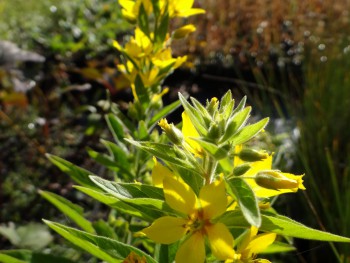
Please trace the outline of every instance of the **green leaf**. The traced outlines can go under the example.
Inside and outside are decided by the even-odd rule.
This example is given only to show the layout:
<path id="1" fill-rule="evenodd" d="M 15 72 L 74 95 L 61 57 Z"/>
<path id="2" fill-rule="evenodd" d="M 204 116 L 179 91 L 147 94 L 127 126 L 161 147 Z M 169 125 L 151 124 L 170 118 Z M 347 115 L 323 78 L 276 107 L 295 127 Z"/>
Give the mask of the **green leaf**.
<path id="1" fill-rule="evenodd" d="M 204 120 L 198 111 L 191 105 L 188 102 L 185 98 L 181 93 L 179 93 L 179 97 L 180 101 L 192 123 L 201 135 L 205 136 L 207 133 L 206 125 L 205 124 Z"/>
<path id="2" fill-rule="evenodd" d="M 155 219 L 159 217 L 159 215 L 154 216 L 152 213 L 148 213 L 148 209 L 143 209 L 139 207 L 135 207 L 126 203 L 123 201 L 109 194 L 100 192 L 101 191 L 96 191 L 89 188 L 78 186 L 73 186 L 80 191 L 105 204 L 119 211 L 144 220 L 150 222 L 154 221 Z"/>
<path id="3" fill-rule="evenodd" d="M 245 96 L 244 96 L 236 108 L 232 111 L 230 116 L 234 116 L 237 112 L 242 111 L 246 104 L 247 97 Z"/>
<path id="4" fill-rule="evenodd" d="M 295 247 L 289 244 L 280 242 L 279 241 L 275 241 L 274 243 L 269 246 L 263 251 L 262 250 L 261 254 L 269 254 L 278 253 L 282 253 L 294 251 L 297 249 Z"/>
<path id="5" fill-rule="evenodd" d="M 242 127 L 246 122 L 248 119 L 251 111 L 251 107 L 248 107 L 243 110 L 238 112 L 230 118 L 227 122 L 224 135 L 221 137 L 219 142 L 222 143 L 227 141 L 234 137 L 235 135 Z"/>
<path id="6" fill-rule="evenodd" d="M 143 120 L 139 121 L 139 122 L 137 134 L 137 137 L 135 137 L 139 140 L 148 140 L 149 138 L 149 136 L 148 129 L 144 120 Z"/>
<path id="7" fill-rule="evenodd" d="M 140 28 L 149 38 L 150 34 L 148 19 L 148 16 L 144 6 L 142 2 L 139 8 L 138 21 L 138 23 Z"/>
<path id="8" fill-rule="evenodd" d="M 87 151 L 90 157 L 100 164 L 101 164 L 116 172 L 120 171 L 119 170 L 119 168 L 115 161 L 113 160 L 108 156 L 104 154 L 97 152 L 90 148 L 87 148 Z"/>
<path id="9" fill-rule="evenodd" d="M 7 263 L 27 263 L 31 261 L 25 261 L 17 259 L 14 257 L 4 254 L 3 255 L 1 251 L 0 252 L 0 262 Z"/>
<path id="10" fill-rule="evenodd" d="M 266 212 L 263 212 L 261 215 L 262 221 L 260 229 L 261 231 L 272 232 L 282 235 L 292 237 L 304 239 L 323 241 L 336 242 L 350 242 L 350 238 L 337 235 L 319 230 L 313 229 L 291 219 L 287 217 Z M 220 222 L 224 223 L 230 228 L 249 228 L 250 224 L 246 221 L 244 217 L 240 211 L 234 211 L 225 213 L 220 219 Z"/>
<path id="11" fill-rule="evenodd" d="M 236 199 L 243 214 L 246 220 L 253 226 L 260 227 L 261 223 L 261 219 L 260 212 L 258 205 L 258 201 L 253 191 L 250 187 L 244 180 L 238 178 L 234 178 L 227 181 L 229 187 L 228 191 Z"/>
<path id="12" fill-rule="evenodd" d="M 156 199 L 145 197 L 137 197 L 133 196 L 133 192 L 130 191 L 122 185 L 118 183 L 109 181 L 96 176 L 95 176 L 90 179 L 93 181 L 100 187 L 108 193 L 125 202 L 129 204 L 134 204 L 141 207 L 152 210 L 156 210 L 162 212 L 163 212 L 165 202 L 163 201 L 165 200 Z"/>
<path id="13" fill-rule="evenodd" d="M 156 42 L 160 44 L 163 43 L 164 43 L 164 41 L 168 32 L 169 22 L 169 15 L 168 11 L 166 11 L 166 12 L 163 16 L 161 20 L 160 24 L 155 34 Z M 164 10 L 169 10 L 168 9 L 167 6 Z M 167 2 L 166 4 L 168 5 Z"/>
<path id="14" fill-rule="evenodd" d="M 194 140 L 199 143 L 201 147 L 218 160 L 220 160 L 224 158 L 228 155 L 230 149 L 229 145 L 219 145 L 203 140 L 200 138 L 191 138 L 193 137 L 189 138 Z"/>
<path id="15" fill-rule="evenodd" d="M 115 141 L 119 141 L 122 142 L 125 136 L 124 130 L 125 128 L 121 120 L 114 114 L 110 113 L 105 116 L 105 117 L 107 124 L 115 140 Z"/>
<path id="16" fill-rule="evenodd" d="M 158 111 L 156 113 L 151 119 L 149 122 L 149 131 L 154 128 L 154 127 L 159 121 L 159 120 L 163 118 L 167 115 L 171 113 L 178 108 L 181 104 L 182 103 L 178 100 L 164 107 Z"/>
<path id="17" fill-rule="evenodd" d="M 210 125 L 210 122 L 212 118 L 209 113 L 208 111 L 199 101 L 192 97 L 190 97 L 190 99 L 195 109 L 197 109 L 197 111 L 201 113 L 201 115 L 205 122 L 207 119 L 207 125 Z"/>
<path id="18" fill-rule="evenodd" d="M 113 157 L 113 161 L 115 161 L 118 165 L 118 166 L 123 168 L 124 169 L 129 171 L 130 169 L 130 165 L 128 160 L 128 156 L 126 152 L 121 148 L 117 145 L 113 143 L 102 139 L 101 141 L 102 145 L 103 143 L 109 151 L 110 153 Z"/>
<path id="19" fill-rule="evenodd" d="M 56 194 L 45 191 L 43 191 L 39 190 L 39 194 L 51 203 L 60 210 L 60 211 L 71 219 L 79 226 L 84 230 L 90 233 L 95 233 L 95 231 L 90 221 L 84 218 L 83 209 L 83 208 Z"/>
<path id="20" fill-rule="evenodd" d="M 252 138 L 262 130 L 267 124 L 269 120 L 269 118 L 264 118 L 258 122 L 250 125 L 248 125 L 243 128 L 236 134 L 235 135 L 231 141 L 233 145 L 236 145 L 241 144 L 246 142 Z"/>
<path id="21" fill-rule="evenodd" d="M 120 185 L 126 189 L 131 193 L 133 197 L 138 198 L 150 198 L 164 200 L 164 196 L 163 189 L 161 188 L 149 185 L 142 184 L 136 183 L 119 183 L 119 185 Z"/>
<path id="22" fill-rule="evenodd" d="M 81 185 L 91 187 L 97 189 L 96 185 L 89 179 L 89 175 L 92 175 L 93 173 L 89 171 L 79 167 L 75 165 L 70 162 L 63 159 L 57 156 L 46 154 L 46 157 L 63 172 L 68 174 L 74 181 Z"/>
<path id="23" fill-rule="evenodd" d="M 185 168 L 190 170 L 195 173 L 200 173 L 201 169 L 201 168 L 198 163 L 195 159 L 187 159 L 187 158 L 192 156 L 178 155 L 182 153 L 181 151 L 176 151 L 176 148 L 174 146 L 166 144 L 147 142 L 142 142 L 126 139 L 126 141 L 127 141 L 135 146 L 140 148 L 145 151 L 165 161 Z"/>
<path id="24" fill-rule="evenodd" d="M 136 248 L 114 240 L 108 238 L 90 234 L 86 232 L 80 231 L 57 223 L 44 220 L 47 225 L 59 234 L 75 245 L 86 251 L 96 257 L 107 262 L 113 263 L 120 262 L 128 256 L 132 252 L 133 252 L 142 257 L 145 257 L 148 263 L 156 263 L 156 261 L 148 255 Z"/>

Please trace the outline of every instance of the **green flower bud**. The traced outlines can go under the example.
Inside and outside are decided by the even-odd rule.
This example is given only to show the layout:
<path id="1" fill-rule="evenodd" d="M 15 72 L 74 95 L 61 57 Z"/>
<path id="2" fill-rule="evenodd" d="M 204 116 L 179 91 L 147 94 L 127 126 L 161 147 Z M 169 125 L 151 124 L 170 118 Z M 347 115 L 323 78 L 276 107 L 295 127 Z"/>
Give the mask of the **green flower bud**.
<path id="1" fill-rule="evenodd" d="M 244 164 L 236 166 L 233 170 L 233 175 L 235 176 L 239 176 L 245 174 L 251 167 L 252 166 L 247 163 L 244 163 Z"/>
<path id="2" fill-rule="evenodd" d="M 251 162 L 260 161 L 265 159 L 269 156 L 267 152 L 263 151 L 259 151 L 252 149 L 243 149 L 238 153 L 238 157 L 242 160 L 247 162 Z"/>
<path id="3" fill-rule="evenodd" d="M 158 124 L 166 134 L 167 136 L 170 140 L 172 142 L 176 145 L 182 145 L 184 138 L 182 132 L 171 123 L 171 124 L 168 123 L 166 119 L 161 119 Z"/>
<path id="4" fill-rule="evenodd" d="M 264 171 L 261 171 L 255 175 L 255 182 L 260 186 L 265 188 L 274 190 L 285 189 L 289 189 L 296 192 L 298 188 L 303 189 L 305 189 L 303 185 L 302 184 L 303 180 L 301 178 L 302 176 L 289 175 L 288 178 L 285 174 L 278 171 L 268 170 Z"/>

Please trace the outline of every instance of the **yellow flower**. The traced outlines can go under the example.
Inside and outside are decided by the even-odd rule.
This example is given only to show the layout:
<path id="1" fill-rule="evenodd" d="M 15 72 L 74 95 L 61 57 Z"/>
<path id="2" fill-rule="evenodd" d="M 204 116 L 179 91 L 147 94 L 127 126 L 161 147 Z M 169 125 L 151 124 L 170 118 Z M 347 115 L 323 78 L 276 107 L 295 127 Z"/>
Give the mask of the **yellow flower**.
<path id="1" fill-rule="evenodd" d="M 174 17 L 187 17 L 199 14 L 204 14 L 205 12 L 205 10 L 197 8 L 192 8 L 194 1 L 195 0 L 169 0 L 169 15 L 171 18 Z"/>
<path id="2" fill-rule="evenodd" d="M 259 259 L 255 259 L 257 254 L 261 253 L 263 251 L 270 245 L 274 242 L 276 238 L 276 234 L 274 233 L 266 233 L 257 235 L 258 231 L 257 227 L 252 226 L 245 237 L 240 244 L 237 249 L 237 253 L 239 257 L 240 258 L 238 262 L 250 263 L 251 262 L 264 262 Z M 269 261 L 265 259 L 266 262 L 271 262 Z"/>
<path id="3" fill-rule="evenodd" d="M 165 216 L 155 220 L 151 226 L 141 231 L 151 239 L 157 243 L 166 244 L 170 244 L 182 239 L 184 239 L 177 252 L 175 259 L 177 263 L 185 263 L 189 262 L 196 263 L 201 263 L 205 261 L 205 240 L 207 237 L 212 252 L 215 257 L 220 260 L 233 259 L 235 255 L 233 248 L 233 238 L 227 227 L 222 223 L 213 223 L 212 220 L 224 213 L 227 206 L 227 200 L 224 181 L 221 178 L 213 183 L 206 185 L 200 190 L 199 197 L 197 197 L 191 188 L 187 184 L 180 180 L 171 176 L 164 176 L 163 186 L 165 199 L 169 206 L 184 216 L 181 217 Z"/>
<path id="4" fill-rule="evenodd" d="M 257 235 L 258 230 L 256 227 L 252 226 L 242 241 L 238 246 L 236 253 L 236 260 L 228 260 L 225 262 L 248 263 L 266 263 L 271 262 L 265 259 L 256 259 L 257 254 L 263 252 L 267 247 L 273 243 L 276 237 L 276 233 L 266 233 Z"/>
<path id="5" fill-rule="evenodd" d="M 150 14 L 152 11 L 152 4 L 150 0 L 139 0 L 135 1 L 129 0 L 119 0 L 119 4 L 121 5 L 122 9 L 122 14 L 125 19 L 131 23 L 135 23 L 138 17 L 141 4 L 142 3 L 145 9 L 147 14 Z"/>
<path id="6" fill-rule="evenodd" d="M 187 149 L 197 156 L 198 157 L 199 157 L 203 156 L 204 152 L 201 146 L 195 141 L 190 138 L 190 137 L 197 138 L 199 137 L 199 134 L 185 111 L 182 114 L 182 132 L 184 136 L 185 141 L 188 145 Z"/>
<path id="7" fill-rule="evenodd" d="M 247 178 L 247 182 L 255 193 L 257 197 L 266 198 L 286 193 L 292 193 L 297 191 L 298 189 L 305 190 L 306 188 L 304 187 L 302 177 L 305 175 L 295 175 L 288 173 L 284 173 L 277 171 L 272 171 L 272 155 L 269 155 L 268 157 L 260 161 L 252 162 L 249 163 L 251 167 L 243 176 Z M 246 163 L 240 159 L 236 155 L 234 159 L 234 166 L 240 165 Z M 242 147 L 241 145 L 237 145 L 235 149 L 235 153 L 237 154 L 241 151 Z"/>

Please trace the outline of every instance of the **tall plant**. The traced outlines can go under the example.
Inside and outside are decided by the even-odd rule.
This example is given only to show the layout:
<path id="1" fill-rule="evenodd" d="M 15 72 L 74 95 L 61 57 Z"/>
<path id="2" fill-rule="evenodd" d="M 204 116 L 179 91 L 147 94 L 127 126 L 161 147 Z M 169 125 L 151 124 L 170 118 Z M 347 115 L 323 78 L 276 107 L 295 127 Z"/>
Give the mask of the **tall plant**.
<path id="1" fill-rule="evenodd" d="M 90 156 L 116 174 L 114 180 L 107 180 L 58 157 L 49 155 L 50 160 L 79 184 L 74 188 L 113 208 L 109 222 L 102 221 L 92 222 L 85 218 L 80 207 L 57 195 L 42 190 L 41 195 L 56 206 L 78 226 L 81 230 L 44 219 L 46 224 L 77 247 L 106 262 L 198 262 L 212 261 L 239 262 L 270 262 L 265 259 L 257 258 L 257 254 L 265 251 L 278 252 L 294 250 L 292 246 L 284 242 L 283 236 L 329 241 L 350 242 L 348 238 L 316 230 L 278 214 L 271 206 L 269 199 L 277 195 L 305 190 L 303 176 L 282 172 L 272 168 L 272 155 L 263 150 L 250 148 L 245 144 L 265 128 L 268 122 L 268 117 L 252 124 L 249 119 L 252 108 L 245 105 L 245 98 L 236 105 L 230 90 L 220 100 L 213 98 L 203 105 L 193 97 L 189 103 L 181 93 L 178 101 L 164 108 L 160 100 L 165 91 L 160 87 L 164 78 L 186 58 L 173 58 L 169 44 L 171 39 L 185 36 L 194 30 L 194 26 L 187 25 L 167 34 L 170 19 L 204 13 L 201 9 L 192 8 L 193 1 L 122 0 L 121 4 L 125 18 L 136 25 L 135 33 L 123 47 L 115 41 L 114 46 L 120 51 L 124 59 L 119 68 L 130 82 L 134 99 L 129 106 L 128 117 L 113 104 L 110 113 L 105 117 L 114 138 L 115 142 L 101 141 L 109 151 L 109 156 L 89 149 Z M 163 117 L 181 104 L 184 108 L 181 130 Z M 14 252 L 1 251 L 0 259 L 6 262 L 29 262 L 17 258 Z M 157 123 L 164 132 L 161 136 L 155 128 Z"/>

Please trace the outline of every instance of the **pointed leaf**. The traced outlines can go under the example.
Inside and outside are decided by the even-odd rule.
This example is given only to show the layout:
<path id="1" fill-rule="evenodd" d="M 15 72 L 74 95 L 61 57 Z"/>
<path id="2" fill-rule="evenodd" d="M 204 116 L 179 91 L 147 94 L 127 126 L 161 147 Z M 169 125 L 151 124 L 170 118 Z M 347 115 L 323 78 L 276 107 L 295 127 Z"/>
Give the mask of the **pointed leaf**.
<path id="1" fill-rule="evenodd" d="M 57 156 L 46 154 L 46 157 L 55 165 L 62 171 L 66 173 L 76 182 L 81 185 L 91 187 L 97 189 L 96 185 L 89 179 L 89 175 L 92 175 L 93 173 L 77 166 L 68 161 L 65 160 Z"/>
<path id="2" fill-rule="evenodd" d="M 258 122 L 244 127 L 233 137 L 231 141 L 233 145 L 236 145 L 241 144 L 246 142 L 252 138 L 262 130 L 267 124 L 269 120 L 269 118 L 264 118 Z"/>
<path id="3" fill-rule="evenodd" d="M 84 230 L 90 233 L 95 233 L 95 231 L 90 221 L 84 218 L 83 213 L 83 208 L 56 194 L 45 191 L 43 191 L 39 190 L 39 194 L 59 209 L 60 211 L 71 219 L 79 226 Z"/>
<path id="4" fill-rule="evenodd" d="M 228 155 L 230 148 L 228 145 L 219 145 L 206 141 L 202 140 L 199 138 L 192 138 L 191 136 L 191 139 L 195 140 L 201 147 L 218 160 L 220 160 L 224 158 Z"/>
<path id="5" fill-rule="evenodd" d="M 234 137 L 235 135 L 247 121 L 249 117 L 251 111 L 251 107 L 247 107 L 243 110 L 238 112 L 230 118 L 227 122 L 224 135 L 220 139 L 220 143 L 226 142 L 227 141 Z"/>
<path id="6" fill-rule="evenodd" d="M 186 100 L 181 93 L 179 93 L 179 97 L 180 101 L 191 121 L 200 134 L 204 136 L 207 134 L 207 130 L 205 124 L 205 123 L 202 117 L 196 109 L 191 105 Z"/>
<path id="7" fill-rule="evenodd" d="M 163 118 L 167 115 L 171 113 L 178 108 L 181 104 L 182 103 L 178 100 L 164 107 L 158 111 L 156 113 L 151 119 L 149 122 L 149 130 L 153 129 L 153 128 L 159 120 Z"/>
<path id="8" fill-rule="evenodd" d="M 247 183 L 242 179 L 234 178 L 227 181 L 229 188 L 229 192 L 238 202 L 240 208 L 246 220 L 253 226 L 260 227 L 261 223 L 261 219 L 260 212 L 258 205 L 258 201 L 253 191 Z"/>
<path id="9" fill-rule="evenodd" d="M 305 239 L 322 241 L 339 242 L 350 242 L 350 238 L 337 235 L 319 230 L 313 229 L 291 219 L 287 217 L 270 213 L 264 212 L 261 215 L 262 221 L 260 229 L 262 231 L 273 232 L 281 235 L 298 238 Z M 246 221 L 244 217 L 240 211 L 234 211 L 225 213 L 220 219 L 220 222 L 224 223 L 230 228 L 249 228 L 250 224 Z"/>
<path id="10" fill-rule="evenodd" d="M 156 263 L 156 261 L 148 255 L 136 248 L 114 240 L 108 238 L 90 234 L 85 232 L 74 229 L 57 223 L 44 220 L 45 223 L 59 234 L 75 245 L 86 251 L 96 257 L 107 262 L 114 263 L 124 259 L 132 252 L 133 252 L 142 257 L 145 257 L 148 263 Z"/>
<path id="11" fill-rule="evenodd" d="M 97 191 L 95 191 L 89 188 L 79 186 L 75 186 L 75 188 L 82 192 L 99 201 L 119 211 L 144 220 L 149 222 L 153 221 L 159 217 L 159 214 L 153 215 L 152 213 L 148 213 L 148 209 L 143 209 L 139 207 L 135 207 L 126 203 L 123 201 L 109 194 L 104 193 Z"/>

